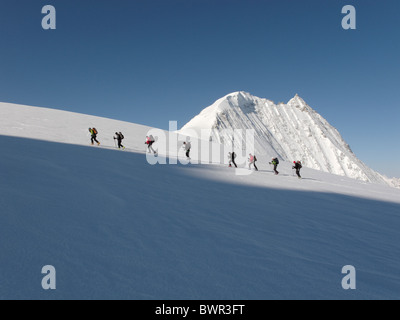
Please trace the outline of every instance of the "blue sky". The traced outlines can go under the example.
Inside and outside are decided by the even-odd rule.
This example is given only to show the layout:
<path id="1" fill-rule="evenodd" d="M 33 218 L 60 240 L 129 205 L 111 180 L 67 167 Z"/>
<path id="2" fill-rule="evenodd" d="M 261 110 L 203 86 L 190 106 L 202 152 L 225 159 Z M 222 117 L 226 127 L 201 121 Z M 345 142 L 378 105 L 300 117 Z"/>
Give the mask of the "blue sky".
<path id="1" fill-rule="evenodd" d="M 399 121 L 400 117 L 398 93 L 400 82 L 400 2 L 396 0 L 369 1 L 311 0 L 139 0 L 0 0 L 0 101 L 54 108 L 108 117 L 166 129 L 170 120 L 178 120 L 180 127 L 217 99 L 231 92 L 241 90 L 279 102 L 286 102 L 297 93 L 341 132 L 356 154 L 371 167 L 387 175 L 400 177 Z M 349 3 L 357 8 L 357 30 L 344 31 L 341 27 L 341 8 Z M 45 31 L 41 28 L 42 7 L 49 4 L 55 6 L 57 13 L 57 30 Z"/>

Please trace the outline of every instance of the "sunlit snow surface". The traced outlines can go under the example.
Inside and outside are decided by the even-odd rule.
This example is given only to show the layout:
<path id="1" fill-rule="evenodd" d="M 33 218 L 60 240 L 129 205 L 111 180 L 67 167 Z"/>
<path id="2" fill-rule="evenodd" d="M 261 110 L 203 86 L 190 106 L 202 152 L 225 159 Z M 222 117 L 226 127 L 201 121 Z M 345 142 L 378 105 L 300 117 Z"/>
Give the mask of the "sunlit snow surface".
<path id="1" fill-rule="evenodd" d="M 0 104 L 0 299 L 290 299 L 398 299 L 400 290 L 400 190 L 383 185 L 368 183 L 307 168 L 302 170 L 303 180 L 294 178 L 290 162 L 284 162 L 279 166 L 280 176 L 273 175 L 268 158 L 261 156 L 258 163 L 260 171 L 246 176 L 235 176 L 235 170 L 223 165 L 149 165 L 146 160 L 144 138 L 150 128 L 111 120 L 45 109 Z M 353 265 L 357 271 L 357 290 L 343 291 L 341 270 L 344 265 Z M 57 270 L 57 290 L 43 291 L 41 268 L 52 264 Z M 127 151 L 115 151 L 112 136 L 115 131 L 122 131 L 126 137 Z M 88 128 L 95 126 L 99 131 L 100 147 L 90 146 Z"/>

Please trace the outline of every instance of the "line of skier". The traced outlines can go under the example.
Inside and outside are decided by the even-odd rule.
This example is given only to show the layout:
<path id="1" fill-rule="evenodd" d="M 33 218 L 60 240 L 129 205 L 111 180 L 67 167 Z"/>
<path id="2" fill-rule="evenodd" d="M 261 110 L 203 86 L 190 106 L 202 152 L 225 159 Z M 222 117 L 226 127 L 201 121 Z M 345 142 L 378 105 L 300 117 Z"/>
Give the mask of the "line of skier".
<path id="1" fill-rule="evenodd" d="M 157 154 L 157 153 L 152 146 L 155 142 L 155 138 L 151 135 L 146 137 L 145 145 L 147 145 L 148 153 Z M 125 149 L 125 146 L 122 145 L 122 141 L 125 139 L 124 135 L 120 132 L 116 132 L 113 139 L 117 141 L 118 145 L 118 149 Z M 91 135 L 91 142 L 92 146 L 96 142 L 99 147 L 100 143 L 97 139 L 98 132 L 96 128 L 88 128 Z M 255 155 L 249 154 L 248 162 L 249 164 L 249 170 L 251 170 L 253 166 L 256 171 L 259 171 L 257 165 L 256 167 L 257 158 Z M 229 168 L 233 165 L 237 168 L 238 167 L 235 161 L 237 156 L 235 152 L 228 152 Z M 277 170 L 279 164 L 279 160 L 276 156 L 268 163 L 273 166 L 273 170 L 276 176 L 280 174 Z M 190 160 L 191 142 L 188 140 L 182 144 L 185 151 L 187 159 Z M 300 171 L 302 167 L 301 161 L 294 161 L 294 165 L 291 169 L 296 170 L 296 174 L 300 180 L 301 178 Z"/>
<path id="2" fill-rule="evenodd" d="M 232 163 L 235 167 L 235 168 L 239 168 L 238 167 L 235 161 L 235 160 L 237 156 L 235 152 L 229 152 L 228 155 L 229 167 L 232 167 Z M 249 169 L 251 170 L 252 165 L 254 167 L 257 172 L 258 170 L 258 166 L 257 168 L 256 163 L 257 159 L 255 155 L 249 154 L 248 162 L 249 164 Z"/>
<path id="3" fill-rule="evenodd" d="M 123 141 L 125 137 L 124 136 L 121 132 L 115 132 L 115 136 L 113 138 L 115 142 L 116 140 L 118 145 L 117 145 L 119 149 L 125 149 L 125 146 L 122 145 L 122 139 Z M 91 144 L 94 145 L 95 141 L 99 147 L 100 143 L 97 139 L 98 132 L 96 128 L 89 128 L 89 131 L 91 135 Z"/>
<path id="4" fill-rule="evenodd" d="M 149 145 L 148 146 L 148 153 L 152 153 L 155 155 L 158 153 L 153 149 L 152 145 L 154 144 L 155 140 L 153 136 L 151 134 L 150 136 L 146 136 L 146 140 L 145 144 Z M 188 160 L 192 159 L 190 157 L 191 145 L 191 143 L 188 139 L 187 141 L 183 143 L 183 148 L 185 152 L 187 158 Z"/>
<path id="5" fill-rule="evenodd" d="M 157 153 L 152 146 L 155 142 L 155 138 L 151 135 L 150 136 L 146 136 L 146 140 L 145 143 L 147 146 L 148 153 L 152 153 L 152 154 L 156 155 Z M 122 149 L 125 150 L 125 146 L 122 145 L 122 142 L 125 138 L 122 132 L 116 132 L 114 137 L 112 138 L 117 141 L 118 145 L 117 144 L 118 149 Z M 89 128 L 89 131 L 91 135 L 91 142 L 92 146 L 96 142 L 99 147 L 100 143 L 97 139 L 98 131 L 96 128 Z M 183 148 L 184 148 L 187 159 L 190 160 L 191 143 L 188 139 L 187 141 L 183 143 Z"/>
<path id="6" fill-rule="evenodd" d="M 258 169 L 256 165 L 257 158 L 255 155 L 249 154 L 248 162 L 249 166 L 249 170 L 251 170 L 253 166 L 257 172 L 259 170 Z M 235 160 L 237 156 L 235 152 L 229 152 L 228 155 L 229 167 L 233 167 L 231 166 L 234 165 L 236 169 L 238 167 L 235 161 Z M 275 174 L 275 175 L 279 175 L 279 171 L 277 169 L 279 164 L 279 160 L 276 156 L 268 163 L 273 166 L 273 170 Z M 296 170 L 296 174 L 300 180 L 301 178 L 300 169 L 301 171 L 302 167 L 301 161 L 294 161 L 294 165 L 291 169 Z"/>

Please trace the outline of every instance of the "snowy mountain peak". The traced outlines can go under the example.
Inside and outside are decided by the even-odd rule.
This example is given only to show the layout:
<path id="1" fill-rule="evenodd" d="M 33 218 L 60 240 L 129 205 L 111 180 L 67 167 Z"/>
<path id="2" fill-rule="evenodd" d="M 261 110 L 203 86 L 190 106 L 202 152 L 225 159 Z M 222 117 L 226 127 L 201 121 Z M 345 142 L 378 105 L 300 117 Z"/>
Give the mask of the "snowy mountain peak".
<path id="1" fill-rule="evenodd" d="M 297 106 L 295 105 L 302 106 L 307 106 L 307 104 L 297 93 L 290 101 L 289 99 L 288 105 L 293 106 Z"/>
<path id="2" fill-rule="evenodd" d="M 288 106 L 297 108 L 303 111 L 309 111 L 314 112 L 314 110 L 297 94 L 296 93 L 295 97 L 290 100 L 287 104 Z"/>
<path id="3" fill-rule="evenodd" d="M 228 94 L 224 97 L 222 99 L 231 97 L 232 98 L 250 98 L 254 97 L 249 93 L 244 91 L 236 91 L 238 92 L 233 92 L 229 94 Z"/>
<path id="4" fill-rule="evenodd" d="M 236 107 L 245 108 L 252 104 L 254 97 L 249 93 L 242 91 L 238 91 L 240 92 L 235 92 L 227 95 L 221 99 L 220 99 L 214 104 L 213 105 L 218 111 L 222 112 Z"/>
<path id="5" fill-rule="evenodd" d="M 286 104 L 282 103 L 276 104 L 269 100 L 256 97 L 246 92 L 240 91 L 226 95 L 204 110 L 184 126 L 180 132 L 184 134 L 189 128 L 198 132 L 202 129 L 212 129 L 212 139 L 221 143 L 233 141 L 226 129 L 253 129 L 255 133 L 255 145 L 256 153 L 260 155 L 277 156 L 286 161 L 301 160 L 304 166 L 318 170 L 369 182 L 394 185 L 390 180 L 369 168 L 355 156 L 338 131 L 313 109 L 297 94 Z"/>
<path id="6" fill-rule="evenodd" d="M 237 91 L 229 94 L 223 97 L 218 100 L 213 104 L 205 109 L 196 117 L 182 129 L 193 129 L 197 130 L 206 129 L 212 129 L 216 128 L 221 121 L 219 120 L 224 118 L 226 114 L 234 112 L 236 113 L 240 111 L 242 113 L 247 113 L 255 111 L 254 97 L 249 93 L 242 91 Z"/>

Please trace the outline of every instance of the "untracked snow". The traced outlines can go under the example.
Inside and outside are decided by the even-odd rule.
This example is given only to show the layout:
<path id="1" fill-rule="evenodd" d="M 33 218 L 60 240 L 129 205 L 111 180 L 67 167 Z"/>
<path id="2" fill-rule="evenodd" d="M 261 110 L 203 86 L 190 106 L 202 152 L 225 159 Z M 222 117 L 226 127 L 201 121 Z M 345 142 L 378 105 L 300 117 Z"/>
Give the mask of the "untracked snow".
<path id="1" fill-rule="evenodd" d="M 0 254 L 0 299 L 263 299 L 398 299 L 400 290 L 400 190 L 306 168 L 302 170 L 303 180 L 294 178 L 290 163 L 282 162 L 279 177 L 273 174 L 267 158 L 261 157 L 258 164 L 260 171 L 246 176 L 235 176 L 235 170 L 224 165 L 149 165 L 144 154 L 144 137 L 150 128 L 106 119 L 46 109 L 0 104 Z M 41 270 L 44 265 L 53 265 L 57 272 L 57 290 L 44 291 L 41 286 L 42 277 Z M 344 291 L 341 285 L 344 265 L 353 265 L 357 271 L 357 290 Z M 113 150 L 112 133 L 123 130 L 129 152 Z M 88 126 L 99 128 L 102 148 L 89 146 Z"/>

